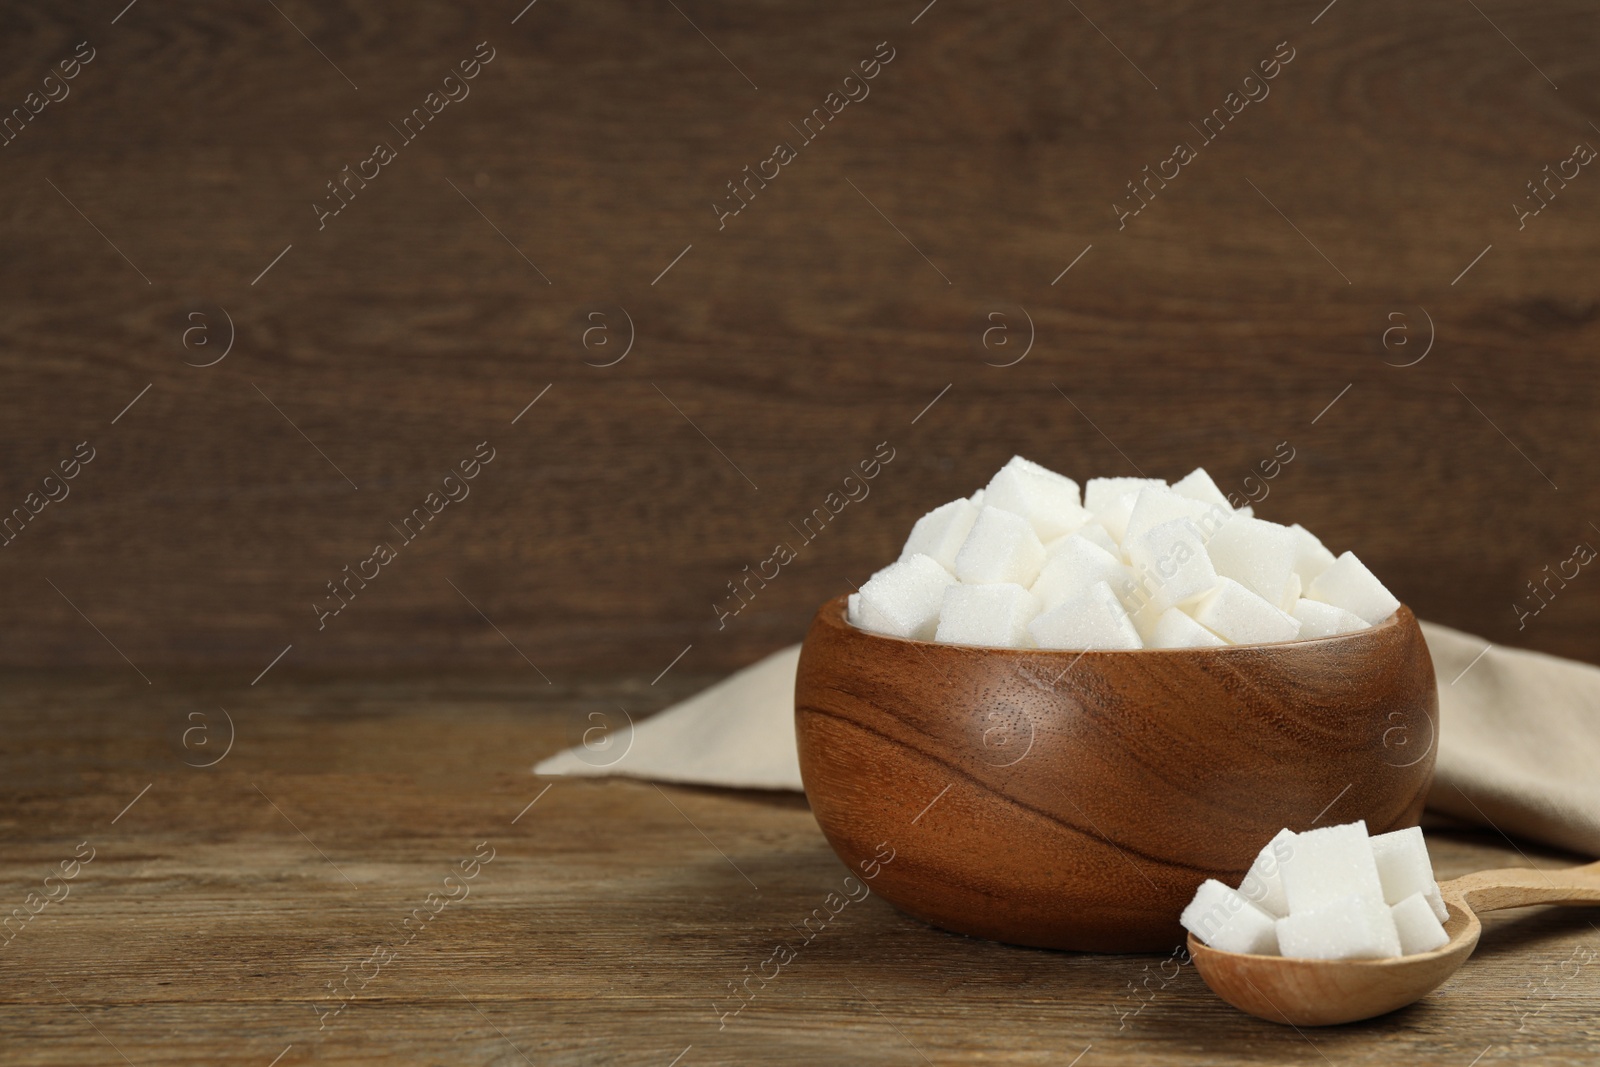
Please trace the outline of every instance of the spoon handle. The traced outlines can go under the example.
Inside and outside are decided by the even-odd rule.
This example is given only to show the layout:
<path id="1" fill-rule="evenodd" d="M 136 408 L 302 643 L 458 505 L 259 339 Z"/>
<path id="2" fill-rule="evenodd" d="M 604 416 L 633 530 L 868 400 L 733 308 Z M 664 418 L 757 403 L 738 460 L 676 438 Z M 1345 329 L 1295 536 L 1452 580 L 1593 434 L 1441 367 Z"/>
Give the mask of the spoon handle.
<path id="1" fill-rule="evenodd" d="M 1523 868 L 1500 869 L 1477 872 L 1440 884 L 1441 895 L 1461 899 L 1476 912 L 1485 912 L 1541 904 L 1569 905 L 1600 904 L 1600 862 L 1573 868 L 1550 870 Z"/>

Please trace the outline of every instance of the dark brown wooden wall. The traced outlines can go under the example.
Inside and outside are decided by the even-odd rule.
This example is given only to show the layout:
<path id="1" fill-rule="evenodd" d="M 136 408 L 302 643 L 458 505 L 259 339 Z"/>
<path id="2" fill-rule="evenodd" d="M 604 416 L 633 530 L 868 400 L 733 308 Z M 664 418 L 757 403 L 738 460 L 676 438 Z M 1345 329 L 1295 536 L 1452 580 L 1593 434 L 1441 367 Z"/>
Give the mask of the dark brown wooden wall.
<path id="1" fill-rule="evenodd" d="M 1231 490 L 1284 440 L 1295 450 L 1258 511 L 1357 550 L 1421 616 L 1556 653 L 1599 660 L 1600 577 L 1587 568 L 1519 633 L 1514 606 L 1529 581 L 1600 537 L 1596 272 L 1600 171 L 1584 165 L 1535 217 L 1526 184 L 1600 139 L 1595 13 L 1588 4 L 1418 3 L 1071 4 L 752 3 L 537 0 L 466 4 L 94 2 L 0 7 L 0 107 L 18 107 L 86 39 L 95 56 L 0 154 L 0 508 L 17 506 L 83 440 L 96 456 L 0 553 L 0 663 L 177 664 L 236 664 L 244 680 L 292 643 L 282 665 L 535 663 L 547 675 L 600 668 L 657 671 L 692 642 L 686 667 L 723 670 L 800 637 L 814 607 L 891 559 L 918 514 L 979 484 L 1015 451 L 1079 477 L 1208 469 Z M 483 440 L 496 458 L 325 630 L 311 607 Z M 800 547 L 793 527 L 884 441 L 895 457 L 813 543 Z M 408 145 L 391 128 L 486 40 L 494 60 Z M 883 42 L 894 57 L 810 144 L 791 130 Z M 799 557 L 721 630 L 713 606 L 781 540 Z M 312 205 L 382 140 L 397 156 L 322 230 Z M 1211 144 L 1193 128 L 1274 53 L 1294 56 Z M 712 205 L 784 140 L 798 155 L 722 230 Z M 1183 141 L 1198 152 L 1124 229 L 1112 206 Z"/>

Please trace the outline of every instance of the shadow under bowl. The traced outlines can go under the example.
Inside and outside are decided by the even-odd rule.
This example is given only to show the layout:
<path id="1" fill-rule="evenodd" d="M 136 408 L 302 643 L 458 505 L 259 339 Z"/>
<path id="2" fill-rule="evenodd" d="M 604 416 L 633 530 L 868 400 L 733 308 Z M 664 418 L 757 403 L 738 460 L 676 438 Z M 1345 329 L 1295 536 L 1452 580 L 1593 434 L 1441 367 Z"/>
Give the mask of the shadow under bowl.
<path id="1" fill-rule="evenodd" d="M 1404 606 L 1376 627 L 1333 638 L 1212 648 L 1084 652 L 982 648 L 898 639 L 860 630 L 847 623 L 842 595 L 819 609 L 803 645 L 796 680 L 796 729 L 803 784 L 817 821 L 836 853 L 869 887 L 905 913 L 953 932 L 1019 945 L 1094 951 L 1161 951 L 1181 943 L 1180 912 L 1207 877 L 1235 885 L 1276 831 L 1364 820 L 1373 834 L 1416 824 L 1432 779 L 1436 752 L 1438 699 L 1432 662 L 1414 615 Z"/>

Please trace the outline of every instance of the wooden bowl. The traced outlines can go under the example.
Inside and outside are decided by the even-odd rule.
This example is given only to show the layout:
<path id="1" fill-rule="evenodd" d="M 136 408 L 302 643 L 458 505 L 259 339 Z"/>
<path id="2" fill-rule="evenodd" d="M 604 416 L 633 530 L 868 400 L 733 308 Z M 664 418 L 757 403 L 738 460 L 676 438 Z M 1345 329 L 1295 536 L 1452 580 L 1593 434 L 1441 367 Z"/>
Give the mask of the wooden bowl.
<path id="1" fill-rule="evenodd" d="M 1095 951 L 1160 951 L 1181 943 L 1179 914 L 1206 877 L 1235 885 L 1275 832 L 1365 819 L 1372 834 L 1416 824 L 1433 775 L 1438 704 L 1432 661 L 1413 613 L 1404 606 L 1377 627 L 1333 638 L 1222 648 L 1087 652 L 993 649 L 904 640 L 868 633 L 848 624 L 843 596 L 819 609 L 802 647 L 796 683 L 796 728 L 803 783 L 816 819 L 840 859 L 901 911 L 953 932 L 1021 945 Z"/>

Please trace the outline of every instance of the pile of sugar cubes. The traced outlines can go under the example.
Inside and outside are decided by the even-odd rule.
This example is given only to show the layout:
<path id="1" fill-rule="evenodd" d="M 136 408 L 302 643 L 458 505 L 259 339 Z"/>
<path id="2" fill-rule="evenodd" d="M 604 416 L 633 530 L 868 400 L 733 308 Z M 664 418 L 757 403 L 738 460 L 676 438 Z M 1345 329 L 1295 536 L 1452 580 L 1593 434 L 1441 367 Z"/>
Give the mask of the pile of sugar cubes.
<path id="1" fill-rule="evenodd" d="M 1442 924 L 1448 917 L 1420 828 L 1414 827 L 1369 838 L 1364 821 L 1295 833 L 1283 830 L 1262 850 L 1236 891 L 1215 880 L 1206 880 L 1182 914 L 1181 925 L 1210 947 L 1229 952 L 1321 959 L 1386 958 L 1432 951 L 1450 940 Z"/>
<path id="2" fill-rule="evenodd" d="M 848 620 L 860 629 L 903 638 L 995 647 L 1087 650 L 1201 647 L 1327 637 L 1368 628 L 1390 616 L 1400 604 L 1351 551 L 1335 558 L 1309 530 L 1256 519 L 1250 507 L 1235 509 L 1203 468 L 1170 485 L 1154 478 L 1095 478 L 1081 491 L 1076 481 L 1015 456 L 977 494 L 938 507 L 917 521 L 898 560 L 874 574 L 849 600 Z"/>

